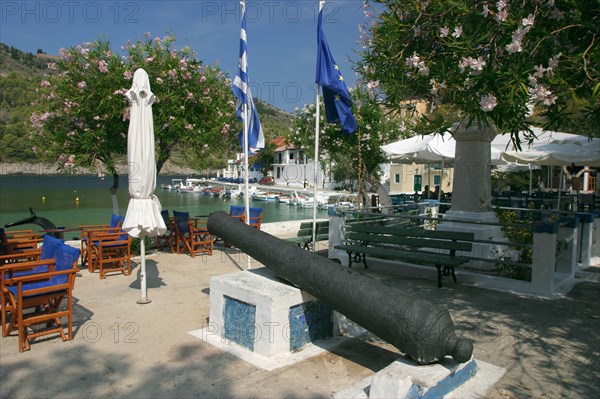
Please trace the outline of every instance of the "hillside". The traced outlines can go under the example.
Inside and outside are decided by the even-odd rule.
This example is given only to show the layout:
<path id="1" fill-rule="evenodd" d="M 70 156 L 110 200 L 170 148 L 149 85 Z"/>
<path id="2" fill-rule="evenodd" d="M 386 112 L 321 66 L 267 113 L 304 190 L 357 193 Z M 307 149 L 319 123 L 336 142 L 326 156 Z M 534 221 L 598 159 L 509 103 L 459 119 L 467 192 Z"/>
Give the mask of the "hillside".
<path id="1" fill-rule="evenodd" d="M 47 69 L 47 63 L 57 60 L 58 56 L 44 54 L 42 50 L 38 50 L 38 54 L 27 53 L 6 44 L 0 43 L 0 92 L 2 96 L 0 100 L 0 161 L 8 162 L 27 161 L 36 161 L 35 156 L 30 147 L 28 137 L 31 131 L 29 123 L 32 110 L 31 103 L 36 99 L 36 91 L 43 76 L 51 71 Z M 266 141 L 285 134 L 288 130 L 293 116 L 267 103 L 257 100 L 256 101 Z M 175 153 L 171 160 L 176 164 L 187 166 L 179 154 Z"/>

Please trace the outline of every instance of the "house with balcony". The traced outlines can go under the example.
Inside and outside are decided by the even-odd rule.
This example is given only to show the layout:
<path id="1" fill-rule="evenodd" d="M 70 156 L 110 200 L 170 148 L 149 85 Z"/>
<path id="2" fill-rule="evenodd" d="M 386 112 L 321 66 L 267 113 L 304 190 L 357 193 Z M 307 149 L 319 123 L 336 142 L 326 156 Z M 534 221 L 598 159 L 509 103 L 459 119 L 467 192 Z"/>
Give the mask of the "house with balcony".
<path id="1" fill-rule="evenodd" d="M 281 136 L 276 138 L 272 141 L 276 146 L 275 153 L 272 165 L 272 176 L 276 184 L 284 186 L 304 188 L 312 187 L 315 175 L 317 176 L 317 186 L 321 188 L 331 188 L 334 182 L 326 175 L 319 165 L 315 165 L 314 159 L 309 159 L 303 149 L 287 142 L 285 138 Z"/>

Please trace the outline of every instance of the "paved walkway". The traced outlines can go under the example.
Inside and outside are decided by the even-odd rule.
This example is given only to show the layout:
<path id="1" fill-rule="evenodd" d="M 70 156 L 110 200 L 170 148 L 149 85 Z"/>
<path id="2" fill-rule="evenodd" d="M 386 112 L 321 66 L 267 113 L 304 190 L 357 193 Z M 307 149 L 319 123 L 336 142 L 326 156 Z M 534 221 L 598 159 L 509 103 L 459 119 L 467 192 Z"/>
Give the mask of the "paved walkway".
<path id="1" fill-rule="evenodd" d="M 103 280 L 85 270 L 75 283 L 75 341 L 65 343 L 56 338 L 33 343 L 30 352 L 18 353 L 16 335 L 3 339 L 0 351 L 0 398 L 77 397 L 119 397 L 137 398 L 160 397 L 254 398 L 307 397 L 330 397 L 386 366 L 400 355 L 394 347 L 368 336 L 349 340 L 331 352 L 321 354 L 295 365 L 269 372 L 258 369 L 188 334 L 206 324 L 209 313 L 209 283 L 211 276 L 245 269 L 246 261 L 236 249 L 217 250 L 212 257 L 165 254 L 150 255 L 147 260 L 149 305 L 135 304 L 140 296 L 137 265 L 131 276 L 115 275 Z M 541 397 L 546 398 L 600 398 L 600 284 L 584 283 L 577 285 L 565 299 L 553 301 L 521 297 L 506 293 L 475 288 L 456 283 L 438 290 L 433 279 L 395 276 L 373 273 L 374 277 L 402 290 L 447 306 L 459 332 L 473 338 L 476 358 L 506 368 L 507 372 L 488 396 L 495 398 Z"/>

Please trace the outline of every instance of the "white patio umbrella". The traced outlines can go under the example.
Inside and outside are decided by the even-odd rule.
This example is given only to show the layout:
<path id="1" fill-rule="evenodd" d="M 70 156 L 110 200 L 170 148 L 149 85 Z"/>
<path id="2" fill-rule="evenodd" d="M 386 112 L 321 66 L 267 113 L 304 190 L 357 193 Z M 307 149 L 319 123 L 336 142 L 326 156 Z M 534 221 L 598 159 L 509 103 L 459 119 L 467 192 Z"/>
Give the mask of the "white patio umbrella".
<path id="1" fill-rule="evenodd" d="M 152 106 L 155 95 L 151 92 L 149 78 L 147 72 L 140 68 L 134 74 L 132 88 L 126 93 L 130 103 L 130 121 L 128 133 L 128 174 L 130 199 L 123 225 L 123 230 L 133 237 L 140 237 L 141 243 L 141 299 L 136 302 L 142 304 L 152 302 L 147 299 L 146 276 L 145 243 L 143 239 L 147 236 L 153 237 L 166 233 L 166 228 L 161 213 L 161 206 L 159 200 L 153 193 L 156 186 L 156 169 Z"/>

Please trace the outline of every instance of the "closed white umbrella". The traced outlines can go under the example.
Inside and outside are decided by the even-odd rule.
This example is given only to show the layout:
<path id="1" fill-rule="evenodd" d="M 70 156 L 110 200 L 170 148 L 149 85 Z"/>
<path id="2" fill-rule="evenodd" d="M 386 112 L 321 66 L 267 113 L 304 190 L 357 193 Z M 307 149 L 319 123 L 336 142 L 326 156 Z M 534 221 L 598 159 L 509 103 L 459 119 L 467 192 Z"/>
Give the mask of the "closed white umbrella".
<path id="1" fill-rule="evenodd" d="M 155 151 L 152 106 L 154 99 L 154 95 L 151 91 L 149 79 L 147 72 L 140 68 L 134 74 L 132 87 L 127 93 L 127 97 L 130 103 L 130 121 L 128 133 L 128 174 L 130 199 L 123 225 L 123 230 L 133 237 L 140 237 L 141 245 L 141 274 L 140 272 L 142 297 L 136 303 L 143 304 L 151 302 L 147 298 L 146 287 L 145 236 L 153 237 L 166 233 L 166 228 L 161 213 L 161 206 L 159 200 L 153 193 L 156 186 L 156 174 Z"/>

